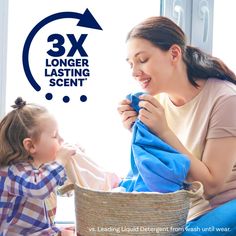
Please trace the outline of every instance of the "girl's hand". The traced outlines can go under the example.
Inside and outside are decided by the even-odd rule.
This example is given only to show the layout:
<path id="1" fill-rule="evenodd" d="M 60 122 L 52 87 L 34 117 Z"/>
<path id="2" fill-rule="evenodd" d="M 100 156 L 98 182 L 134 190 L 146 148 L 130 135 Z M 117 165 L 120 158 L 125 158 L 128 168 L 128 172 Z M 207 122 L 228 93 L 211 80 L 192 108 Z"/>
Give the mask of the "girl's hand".
<path id="1" fill-rule="evenodd" d="M 60 234 L 60 236 L 75 236 L 75 232 L 71 230 L 62 230 Z"/>
<path id="2" fill-rule="evenodd" d="M 74 144 L 65 142 L 64 144 L 63 142 L 63 147 L 70 149 L 71 149 L 81 152 L 85 153 L 85 149 L 81 144 L 77 143 Z"/>
<path id="3" fill-rule="evenodd" d="M 127 99 L 121 101 L 117 109 L 121 117 L 122 121 L 124 127 L 130 130 L 133 124 L 137 118 L 138 114 L 137 113 L 130 105 L 131 102 Z"/>
<path id="4" fill-rule="evenodd" d="M 76 153 L 76 150 L 70 147 L 68 147 L 62 146 L 58 151 L 56 155 L 56 160 L 64 166 L 65 166 L 67 162 L 70 158 L 72 156 Z"/>
<path id="5" fill-rule="evenodd" d="M 61 230 L 61 232 L 60 236 L 75 236 L 76 235 L 75 232 L 75 227 L 71 226 L 73 227 L 68 227 L 64 229 Z"/>
<path id="6" fill-rule="evenodd" d="M 164 108 L 162 106 L 153 96 L 146 94 L 139 97 L 141 101 L 139 102 L 139 106 L 144 109 L 140 109 L 138 118 L 146 125 L 148 126 L 150 130 L 161 138 L 164 138 L 170 131 L 166 120 Z"/>

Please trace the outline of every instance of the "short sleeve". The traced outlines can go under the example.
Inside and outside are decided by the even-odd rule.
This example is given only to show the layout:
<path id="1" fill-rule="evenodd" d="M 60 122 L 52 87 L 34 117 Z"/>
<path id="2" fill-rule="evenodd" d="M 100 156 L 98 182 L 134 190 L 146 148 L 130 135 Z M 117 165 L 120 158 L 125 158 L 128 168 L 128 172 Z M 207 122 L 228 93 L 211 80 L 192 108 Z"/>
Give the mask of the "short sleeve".
<path id="1" fill-rule="evenodd" d="M 207 139 L 216 138 L 232 137 L 236 137 L 236 95 L 230 95 L 232 96 L 227 96 L 219 97 L 213 108 L 211 115 L 207 137 Z"/>

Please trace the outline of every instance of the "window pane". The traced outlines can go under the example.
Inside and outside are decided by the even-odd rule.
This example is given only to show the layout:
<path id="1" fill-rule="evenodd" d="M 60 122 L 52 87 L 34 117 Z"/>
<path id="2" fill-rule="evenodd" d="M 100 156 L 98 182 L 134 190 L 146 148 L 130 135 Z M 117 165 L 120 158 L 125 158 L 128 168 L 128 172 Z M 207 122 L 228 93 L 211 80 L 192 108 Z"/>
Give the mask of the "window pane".
<path id="1" fill-rule="evenodd" d="M 102 166 L 124 176 L 128 170 L 129 162 L 130 136 L 129 132 L 124 129 L 117 111 L 117 106 L 120 100 L 124 98 L 127 93 L 138 91 L 139 87 L 135 83 L 132 78 L 127 64 L 125 60 L 125 39 L 126 35 L 131 28 L 140 21 L 147 17 L 155 15 L 159 15 L 159 0 L 142 1 L 131 0 L 127 1 L 112 1 L 102 0 L 98 1 L 94 0 L 89 1 L 69 0 L 70 1 L 60 0 L 55 1 L 49 0 L 40 0 L 36 1 L 28 0 L 9 0 L 9 7 L 8 63 L 7 74 L 7 102 L 6 106 L 8 110 L 17 96 L 21 96 L 29 102 L 39 103 L 48 107 L 48 109 L 54 113 L 59 122 L 61 134 L 66 141 L 74 143 L 79 143 L 84 146 L 89 156 Z M 24 73 L 22 63 L 22 52 L 25 40 L 29 33 L 37 23 L 46 17 L 57 12 L 68 11 L 84 12 L 87 7 L 104 30 L 91 33 L 88 29 L 88 39 L 86 39 L 86 48 L 89 56 L 91 76 L 90 77 L 81 91 L 85 92 L 88 99 L 86 103 L 72 101 L 66 104 L 59 100 L 54 100 L 48 101 L 44 98 L 45 94 L 41 91 L 37 93 L 30 85 Z M 38 44 L 32 45 L 34 54 L 29 56 L 29 60 L 34 66 L 33 70 L 35 74 L 43 66 L 40 60 L 37 64 L 37 57 L 41 52 L 40 37 L 38 37 Z M 70 28 L 61 21 L 60 24 L 55 26 L 55 32 L 62 30 L 65 33 L 70 33 Z M 72 91 L 72 95 L 77 96 L 80 88 Z M 50 34 L 54 29 L 50 28 Z M 41 37 L 44 37 L 42 29 Z"/>
<path id="2" fill-rule="evenodd" d="M 235 17 L 234 13 L 235 15 L 236 2 L 233 0 L 223 1 L 219 0 L 215 0 L 214 3 L 214 22 L 213 27 L 214 25 L 213 32 L 213 55 L 223 60 L 229 68 L 235 72 L 236 72 L 236 68 L 235 57 L 234 53 L 235 51 L 234 45 L 236 41 L 235 21 L 235 20 L 232 19 Z"/>

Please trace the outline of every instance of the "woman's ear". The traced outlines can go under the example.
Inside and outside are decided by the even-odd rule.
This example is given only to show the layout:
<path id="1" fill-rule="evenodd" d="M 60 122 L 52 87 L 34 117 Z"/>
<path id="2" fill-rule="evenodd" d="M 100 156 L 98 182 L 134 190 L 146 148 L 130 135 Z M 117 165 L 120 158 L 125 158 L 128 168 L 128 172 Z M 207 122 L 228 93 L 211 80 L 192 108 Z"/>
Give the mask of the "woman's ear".
<path id="1" fill-rule="evenodd" d="M 178 61 L 181 55 L 182 54 L 181 49 L 177 44 L 173 44 L 170 49 L 171 57 L 172 61 L 174 62 Z"/>
<path id="2" fill-rule="evenodd" d="M 35 154 L 36 150 L 35 146 L 31 138 L 25 138 L 23 141 L 23 145 L 25 149 L 30 155 Z"/>

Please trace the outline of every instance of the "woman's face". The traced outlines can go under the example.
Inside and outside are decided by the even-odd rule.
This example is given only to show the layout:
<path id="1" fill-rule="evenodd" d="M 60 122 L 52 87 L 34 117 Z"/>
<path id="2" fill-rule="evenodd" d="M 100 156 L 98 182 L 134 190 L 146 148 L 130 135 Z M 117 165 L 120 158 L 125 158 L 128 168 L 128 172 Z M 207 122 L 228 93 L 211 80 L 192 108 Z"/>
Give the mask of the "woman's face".
<path id="1" fill-rule="evenodd" d="M 127 60 L 131 67 L 132 72 L 132 76 L 139 82 L 143 90 L 147 92 L 152 95 L 155 95 L 162 92 L 167 92 L 170 85 L 174 70 L 172 63 L 170 50 L 166 51 L 163 51 L 156 47 L 151 43 L 148 40 L 136 38 L 131 38 L 127 43 L 127 49 L 128 55 Z"/>

